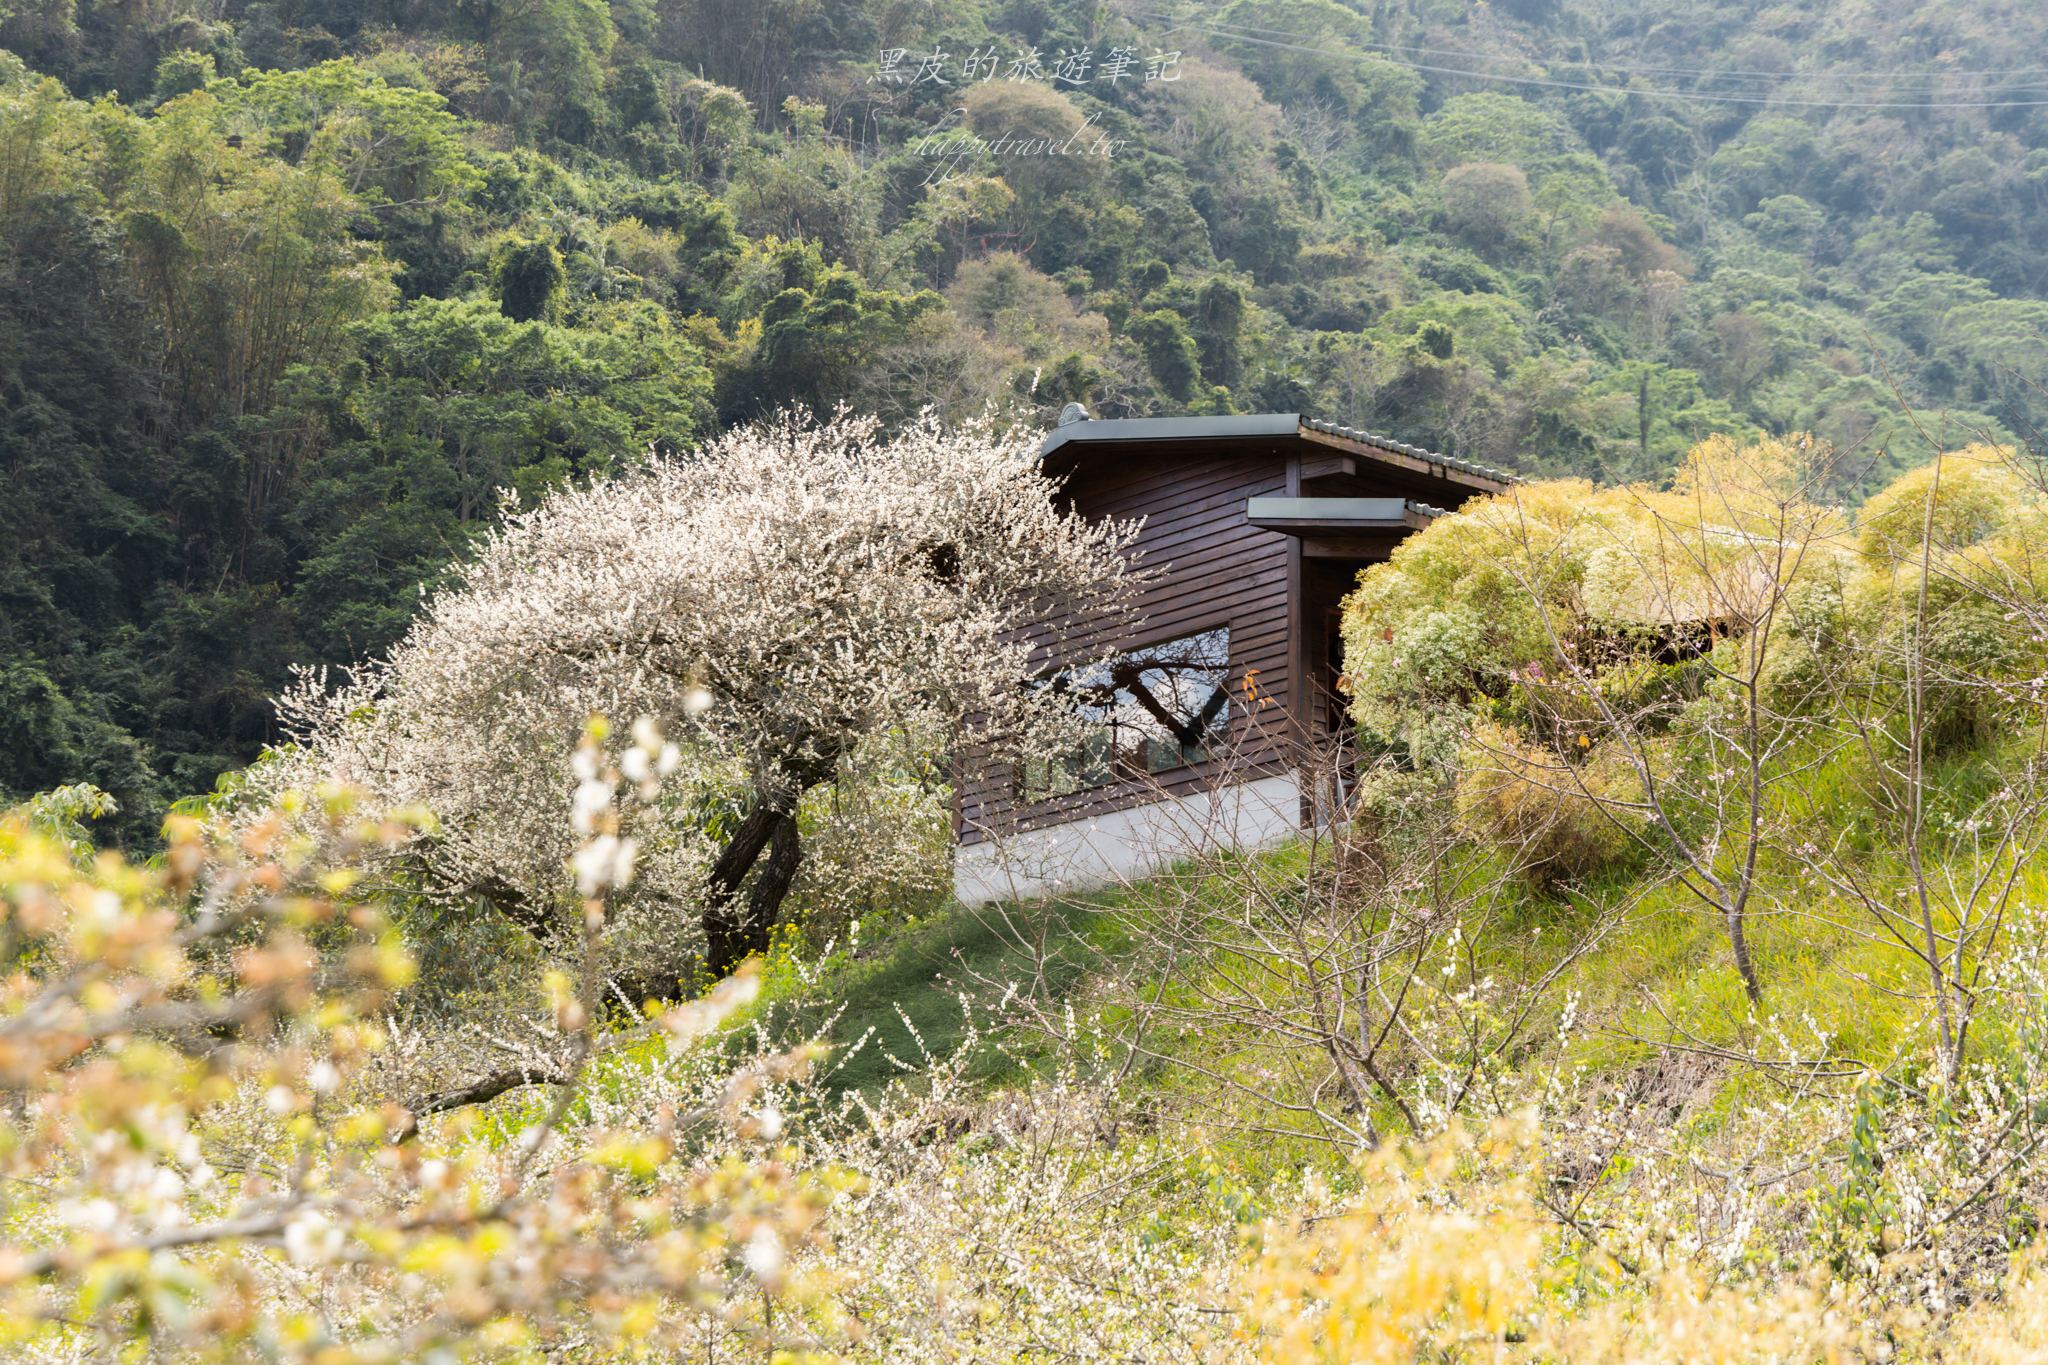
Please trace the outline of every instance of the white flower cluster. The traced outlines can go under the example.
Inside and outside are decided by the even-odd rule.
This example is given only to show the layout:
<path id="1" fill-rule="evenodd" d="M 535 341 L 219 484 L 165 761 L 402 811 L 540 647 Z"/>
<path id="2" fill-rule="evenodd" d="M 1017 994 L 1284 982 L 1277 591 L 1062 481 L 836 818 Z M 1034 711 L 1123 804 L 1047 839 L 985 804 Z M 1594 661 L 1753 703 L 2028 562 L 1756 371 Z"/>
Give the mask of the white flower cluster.
<path id="1" fill-rule="evenodd" d="M 1000 437 L 986 420 L 949 430 L 930 415 L 893 434 L 855 417 L 819 425 L 791 419 L 734 432 L 686 458 L 656 460 L 617 480 L 561 492 L 533 510 L 515 511 L 392 653 L 335 686 L 309 674 L 280 703 L 297 746 L 274 757 L 258 788 L 331 777 L 364 786 L 382 803 L 431 807 L 441 828 L 416 846 L 439 886 L 461 890 L 489 881 L 507 883 L 544 908 L 632 879 L 646 901 L 672 907 L 697 901 L 709 856 L 700 801 L 683 799 L 694 782 L 708 793 L 803 789 L 833 777 L 853 754 L 889 736 L 1017 748 L 1064 743 L 1072 720 L 1021 681 L 1040 665 L 1025 629 L 1085 602 L 1093 612 L 1121 600 L 1132 526 L 1091 524 L 1060 506 L 1027 435 Z M 595 775 L 579 775 L 571 820 L 563 820 L 560 774 L 586 715 L 655 716 L 674 739 L 628 751 L 619 776 L 635 785 L 675 773 L 668 798 L 633 813 L 610 844 L 588 835 L 612 794 Z"/>
<path id="2" fill-rule="evenodd" d="M 642 716 L 632 728 L 633 743 L 621 756 L 616 770 L 604 766 L 602 751 L 590 736 L 571 759 L 571 771 L 577 783 L 571 798 L 571 828 L 585 840 L 569 860 L 579 895 L 589 902 L 626 887 L 632 880 L 639 849 L 638 840 L 618 835 L 619 813 L 614 804 L 622 776 L 634 783 L 641 803 L 653 803 L 660 795 L 661 779 L 674 773 L 681 765 L 680 749 L 665 739 L 652 719 Z"/>

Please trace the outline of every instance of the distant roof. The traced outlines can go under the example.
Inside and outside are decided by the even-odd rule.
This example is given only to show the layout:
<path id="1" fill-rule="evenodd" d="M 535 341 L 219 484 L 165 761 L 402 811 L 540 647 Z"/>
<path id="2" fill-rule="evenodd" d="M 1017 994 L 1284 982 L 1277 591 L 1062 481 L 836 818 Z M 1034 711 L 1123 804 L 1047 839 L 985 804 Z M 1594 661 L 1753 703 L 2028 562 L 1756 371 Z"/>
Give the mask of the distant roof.
<path id="1" fill-rule="evenodd" d="M 1337 424 L 1307 419 L 1296 413 L 1096 420 L 1079 416 L 1071 409 L 1041 445 L 1041 460 L 1059 451 L 1076 456 L 1082 446 L 1107 450 L 1141 446 L 1166 448 L 1241 442 L 1255 449 L 1263 447 L 1279 452 L 1290 446 L 1311 446 L 1372 461 L 1384 467 L 1475 492 L 1497 492 L 1520 480 L 1509 472 Z"/>

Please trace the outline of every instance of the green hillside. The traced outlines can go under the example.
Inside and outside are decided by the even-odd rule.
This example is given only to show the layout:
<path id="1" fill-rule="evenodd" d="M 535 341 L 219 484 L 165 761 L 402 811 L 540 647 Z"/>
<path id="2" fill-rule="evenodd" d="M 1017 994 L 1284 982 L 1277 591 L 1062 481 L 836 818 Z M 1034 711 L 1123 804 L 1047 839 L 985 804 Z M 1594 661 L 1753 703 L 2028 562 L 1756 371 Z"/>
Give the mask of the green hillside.
<path id="1" fill-rule="evenodd" d="M 0 19 L 0 571 L 0 787 L 15 795 L 90 776 L 122 800 L 116 837 L 147 843 L 168 799 L 209 785 L 276 736 L 269 702 L 294 664 L 346 664 L 388 646 L 429 587 L 496 516 L 501 487 L 531 497 L 790 403 L 905 416 L 929 404 L 1044 424 L 1069 400 L 1105 415 L 1295 409 L 1530 472 L 1659 479 L 1706 433 L 1810 430 L 1840 451 L 1832 485 L 1851 498 L 1928 453 L 1901 400 L 1958 446 L 1964 433 L 2029 436 L 2037 420 L 2048 267 L 2048 86 L 2012 58 L 2040 46 L 2048 16 L 2024 3 L 1639 3 L 1245 0 L 1219 6 L 684 0 L 114 6 L 91 0 L 9 0 Z"/>

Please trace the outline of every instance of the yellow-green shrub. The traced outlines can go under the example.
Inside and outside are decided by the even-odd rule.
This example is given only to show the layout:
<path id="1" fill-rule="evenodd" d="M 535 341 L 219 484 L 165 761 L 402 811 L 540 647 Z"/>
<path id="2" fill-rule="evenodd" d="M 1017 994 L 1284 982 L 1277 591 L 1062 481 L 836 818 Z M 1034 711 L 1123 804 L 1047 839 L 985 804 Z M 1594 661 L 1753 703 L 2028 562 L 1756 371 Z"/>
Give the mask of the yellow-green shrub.
<path id="1" fill-rule="evenodd" d="M 1903 475 L 1867 502 L 1857 522 L 1854 570 L 1844 579 L 1834 630 L 1810 662 L 1851 694 L 1866 713 L 1904 717 L 1917 679 L 1924 730 L 1934 748 L 1986 740 L 2048 665 L 2040 630 L 2048 614 L 2048 508 L 2039 485 L 2011 450 L 1979 445 L 1952 452 Z"/>
<path id="2" fill-rule="evenodd" d="M 1460 754 L 1457 792 L 1460 817 L 1473 835 L 1507 851 L 1524 876 L 1543 886 L 1590 877 L 1626 862 L 1638 845 L 1630 826 L 1632 817 L 1618 805 L 1629 800 L 1636 784 L 1626 765 L 1609 750 L 1588 745 L 1584 760 L 1570 763 L 1554 751 L 1529 744 L 1507 727 L 1481 722 Z"/>
<path id="3" fill-rule="evenodd" d="M 2002 537 L 2039 518 L 2039 491 L 2009 449 L 1978 444 L 1942 456 L 1904 474 L 1866 501 L 1857 516 L 1857 547 L 1866 560 L 1878 563 L 1915 557 L 1925 544 L 1957 551 Z"/>
<path id="4" fill-rule="evenodd" d="M 1798 491 L 1818 452 L 1804 438 L 1748 445 L 1716 437 L 1695 448 L 1668 492 L 1638 485 L 1602 489 L 1577 478 L 1524 484 L 1476 502 L 1403 542 L 1386 563 L 1367 569 L 1345 604 L 1343 634 L 1353 717 L 1369 736 L 1405 745 L 1421 759 L 1446 760 L 1472 717 L 1490 711 L 1499 716 L 1517 684 L 1539 683 L 1553 711 L 1564 707 L 1562 691 L 1596 692 L 1611 669 L 1636 667 L 1665 649 L 1675 632 L 1753 618 L 1798 576 L 1826 562 L 1827 554 L 1787 553 L 1781 547 L 1832 546 L 1843 524 L 1840 512 L 1806 502 Z"/>

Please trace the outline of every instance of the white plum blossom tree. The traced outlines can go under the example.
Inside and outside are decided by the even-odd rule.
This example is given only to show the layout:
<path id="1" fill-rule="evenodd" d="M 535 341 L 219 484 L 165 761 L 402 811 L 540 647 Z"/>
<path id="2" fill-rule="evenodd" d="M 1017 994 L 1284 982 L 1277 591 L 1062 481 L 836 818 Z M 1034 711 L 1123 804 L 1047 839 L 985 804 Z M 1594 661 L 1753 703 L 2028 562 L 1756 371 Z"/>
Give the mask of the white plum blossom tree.
<path id="1" fill-rule="evenodd" d="M 385 801 L 431 807 L 440 829 L 412 846 L 433 887 L 486 898 L 540 934 L 560 933 L 575 902 L 561 773 L 587 714 L 655 716 L 678 745 L 688 768 L 635 827 L 639 913 L 668 927 L 716 978 L 766 946 L 801 856 L 796 811 L 803 795 L 889 742 L 1011 756 L 1071 741 L 1074 719 L 1048 690 L 1025 685 L 1047 663 L 1045 627 L 1084 603 L 1094 617 L 1125 602 L 1133 524 L 1092 524 L 1062 505 L 1027 433 L 1001 434 L 987 418 L 948 428 L 929 413 L 896 432 L 845 413 L 825 422 L 789 416 L 727 434 L 686 458 L 658 459 L 616 480 L 557 493 L 535 509 L 515 510 L 392 652 L 335 685 L 308 675 L 282 701 L 296 746 L 276 761 L 279 781 L 348 780 Z"/>

